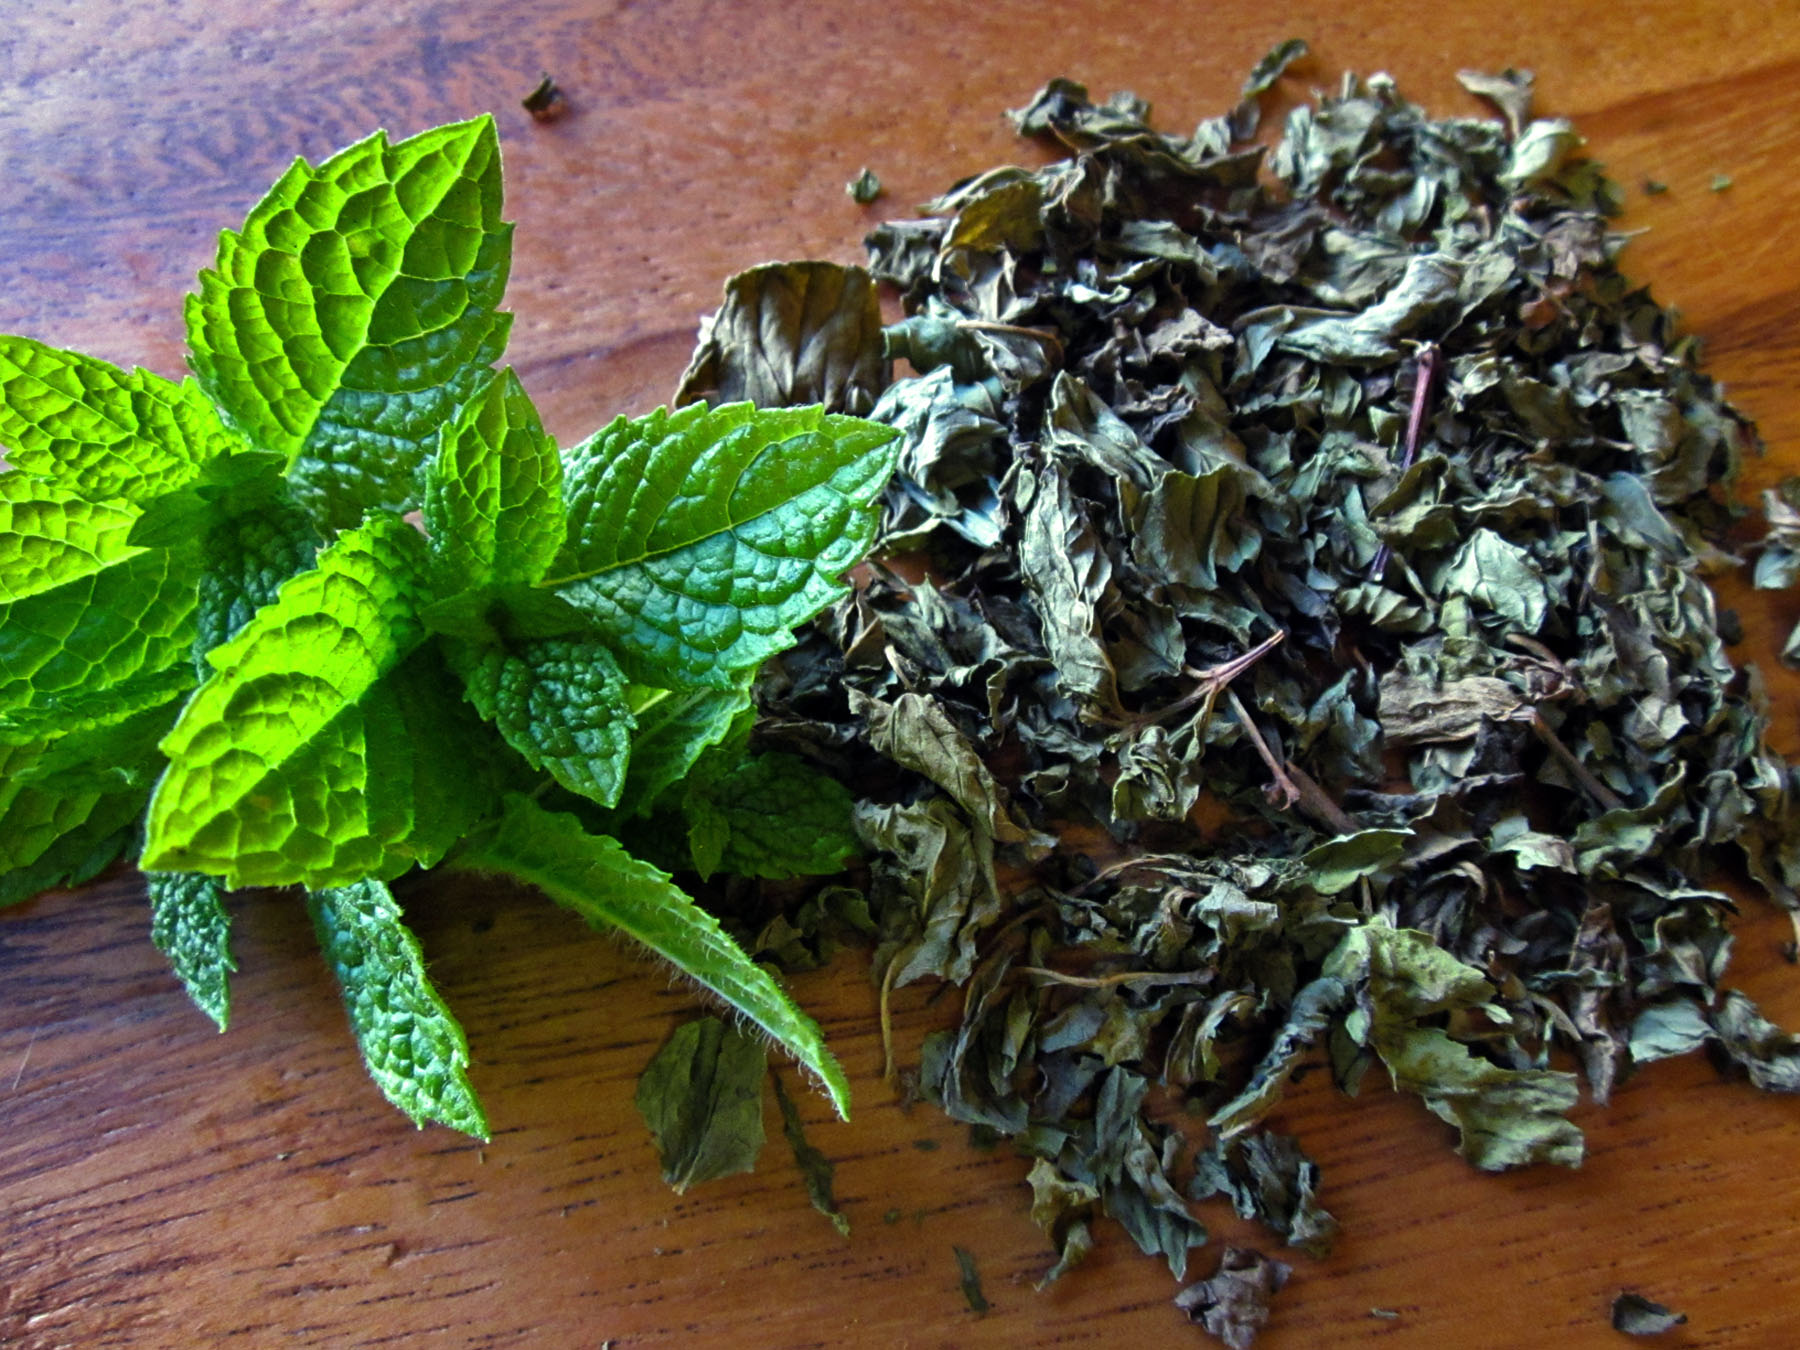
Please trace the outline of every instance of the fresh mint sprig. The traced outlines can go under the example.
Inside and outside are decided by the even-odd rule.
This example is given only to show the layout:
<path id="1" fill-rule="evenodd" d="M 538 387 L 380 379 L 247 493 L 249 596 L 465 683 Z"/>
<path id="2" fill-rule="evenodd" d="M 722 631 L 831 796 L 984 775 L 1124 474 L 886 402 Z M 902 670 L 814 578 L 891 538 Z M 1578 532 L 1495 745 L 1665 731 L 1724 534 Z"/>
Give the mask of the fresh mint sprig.
<path id="1" fill-rule="evenodd" d="M 486 1119 L 465 1075 L 469 1052 L 386 883 L 420 867 L 450 866 L 519 876 L 593 924 L 622 930 L 704 986 L 802 1062 L 846 1113 L 848 1085 L 816 1026 L 673 879 L 629 849 L 635 833 L 665 861 L 671 836 L 688 844 L 672 866 L 762 874 L 836 869 L 854 850 L 844 792 L 791 756 L 754 754 L 746 736 L 754 670 L 833 598 L 873 540 L 877 499 L 895 464 L 892 430 L 815 408 L 762 411 L 744 403 L 618 419 L 579 445 L 559 451 L 514 372 L 497 369 L 511 317 L 499 309 L 511 256 L 496 129 L 485 116 L 393 143 L 378 133 L 315 167 L 299 161 L 222 243 L 185 310 L 194 379 L 177 383 L 13 336 L 0 344 L 0 698 L 0 904 L 87 879 L 135 845 L 149 880 L 153 936 L 202 1010 L 226 1025 L 231 971 L 227 886 L 301 886 L 373 1079 L 407 1116 L 486 1136 Z"/>

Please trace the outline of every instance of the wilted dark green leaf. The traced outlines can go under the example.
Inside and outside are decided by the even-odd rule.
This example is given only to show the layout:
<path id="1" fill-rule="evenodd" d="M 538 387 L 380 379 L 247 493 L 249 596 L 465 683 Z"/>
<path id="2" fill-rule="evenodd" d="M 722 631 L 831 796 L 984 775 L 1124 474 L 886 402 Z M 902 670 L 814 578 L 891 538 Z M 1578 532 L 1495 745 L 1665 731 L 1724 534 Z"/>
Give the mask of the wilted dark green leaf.
<path id="1" fill-rule="evenodd" d="M 752 1170 L 765 1139 L 762 1121 L 762 1084 L 768 1067 L 761 1040 L 710 1016 L 683 1023 L 652 1059 L 638 1079 L 636 1102 L 660 1153 L 663 1179 L 679 1192 L 698 1182 Z"/>
<path id="2" fill-rule="evenodd" d="M 745 400 L 763 408 L 822 403 L 830 413 L 866 414 L 873 408 L 888 380 L 888 364 L 882 341 L 879 305 L 871 275 L 861 268 L 813 261 L 764 264 L 735 275 L 726 284 L 723 308 L 703 322 L 700 341 L 674 399 L 677 406 L 703 399 L 716 406 Z"/>

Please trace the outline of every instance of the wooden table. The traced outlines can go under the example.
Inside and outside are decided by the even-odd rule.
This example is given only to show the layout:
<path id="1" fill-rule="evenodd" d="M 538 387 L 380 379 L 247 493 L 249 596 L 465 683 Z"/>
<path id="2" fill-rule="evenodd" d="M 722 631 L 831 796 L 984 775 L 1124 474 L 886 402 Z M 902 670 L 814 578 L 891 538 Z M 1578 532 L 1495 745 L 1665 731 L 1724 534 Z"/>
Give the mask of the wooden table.
<path id="1" fill-rule="evenodd" d="M 1772 444 L 1744 484 L 1753 493 L 1800 465 L 1800 25 L 1792 0 L 1629 5 L 1572 0 L 1447 4 L 1238 2 L 733 4 L 316 0 L 285 4 L 39 0 L 9 6 L 0 46 L 0 327 L 174 375 L 182 367 L 179 299 L 215 243 L 296 153 L 316 158 L 380 125 L 401 133 L 492 108 L 500 119 L 517 240 L 512 360 L 561 437 L 665 399 L 726 274 L 769 257 L 857 258 L 864 226 L 1002 159 L 1027 155 L 998 114 L 1056 73 L 1151 96 L 1171 129 L 1224 107 L 1253 59 L 1290 32 L 1313 40 L 1312 80 L 1383 68 L 1435 109 L 1471 111 L 1455 68 L 1535 67 L 1542 108 L 1572 116 L 1621 181 L 1666 181 L 1666 196 L 1630 195 L 1631 266 L 1708 336 L 1712 365 Z M 0 1341 L 19 1346 L 329 1345 L 932 1346 L 1205 1341 L 1169 1305 L 1170 1277 L 1109 1226 L 1091 1263 L 1044 1296 L 1030 1286 L 1049 1261 L 1013 1157 L 982 1154 L 927 1107 L 906 1113 L 880 1080 L 873 992 L 856 957 L 795 983 L 854 1076 L 856 1119 L 835 1127 L 821 1099 L 804 1103 L 854 1229 L 846 1241 L 812 1211 L 777 1142 L 757 1175 L 670 1194 L 631 1101 L 635 1073 L 692 1002 L 657 970 L 534 897 L 479 885 L 414 884 L 403 892 L 441 988 L 465 1021 L 495 1136 L 485 1148 L 442 1130 L 415 1133 L 366 1082 L 301 909 L 290 896 L 247 896 L 237 907 L 236 1024 L 221 1038 L 187 1003 L 149 942 L 140 883 L 128 874 L 0 916 Z M 1608 1346 L 1610 1298 L 1630 1287 L 1690 1313 L 1666 1345 L 1800 1345 L 1800 1104 L 1719 1082 L 1703 1062 L 1672 1062 L 1639 1075 L 1606 1110 L 1583 1109 L 1588 1165 L 1487 1178 L 1465 1168 L 1422 1107 L 1379 1089 L 1348 1103 L 1314 1075 L 1280 1116 L 1315 1152 L 1346 1235 L 1330 1260 L 1299 1264 L 1264 1345 Z M 1754 907 L 1742 923 L 1735 980 L 1790 1025 L 1800 1025 L 1800 975 L 1778 959 L 1786 921 Z M 1800 681 L 1771 667 L 1800 599 L 1732 589 L 1754 658 L 1771 670 L 1782 749 L 1800 751 Z M 546 68 L 568 93 L 569 116 L 537 126 L 518 103 Z M 899 1000 L 902 1049 L 951 1013 L 911 988 Z M 975 1252 L 993 1311 L 979 1318 L 963 1304 L 951 1245 Z M 865 212 L 842 189 L 866 162 L 890 192 Z M 1216 1237 L 1267 1240 L 1214 1209 Z"/>

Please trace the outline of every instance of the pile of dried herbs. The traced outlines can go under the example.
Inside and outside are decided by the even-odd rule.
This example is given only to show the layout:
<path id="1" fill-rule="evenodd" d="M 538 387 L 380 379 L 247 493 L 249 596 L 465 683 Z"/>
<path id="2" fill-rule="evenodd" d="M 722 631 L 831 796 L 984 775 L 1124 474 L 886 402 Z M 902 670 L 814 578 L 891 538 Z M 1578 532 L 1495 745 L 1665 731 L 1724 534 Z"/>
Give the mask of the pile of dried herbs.
<path id="1" fill-rule="evenodd" d="M 870 268 L 774 263 L 733 278 L 683 384 L 682 399 L 820 402 L 899 427 L 905 440 L 871 575 L 761 677 L 759 742 L 810 756 L 854 786 L 869 887 L 808 895 L 762 930 L 763 955 L 804 962 L 834 929 L 871 924 L 882 995 L 917 980 L 962 986 L 962 1023 L 925 1044 L 917 1089 L 952 1116 L 1032 1156 L 1033 1215 L 1055 1244 L 1054 1280 L 1088 1252 L 1095 1213 L 1108 1214 L 1179 1277 L 1205 1233 L 1189 1202 L 1219 1197 L 1312 1254 L 1334 1238 L 1312 1161 L 1264 1123 L 1299 1065 L 1322 1057 L 1348 1092 L 1374 1069 L 1457 1129 L 1460 1153 L 1480 1169 L 1581 1161 L 1582 1132 L 1566 1118 L 1583 1083 L 1600 1102 L 1634 1065 L 1708 1046 L 1763 1088 L 1800 1089 L 1800 1046 L 1720 984 L 1733 902 L 1703 879 L 1734 867 L 1791 910 L 1800 873 L 1788 766 L 1764 747 L 1765 711 L 1754 671 L 1735 668 L 1705 575 L 1727 565 L 1733 468 L 1755 433 L 1698 368 L 1695 342 L 1617 268 L 1616 195 L 1565 120 L 1533 118 L 1530 75 L 1464 76 L 1505 119 L 1430 118 L 1379 75 L 1293 111 L 1273 148 L 1256 143 L 1260 97 L 1305 48 L 1288 42 L 1255 69 L 1236 108 L 1183 137 L 1152 131 L 1145 102 L 1054 80 L 1012 119 L 1069 152 L 1044 168 L 996 167 L 869 236 Z M 1195 1288 L 1185 1306 L 1234 1344 L 1246 1343 L 1284 1270 L 1241 1254 L 1230 1297 Z M 1778 584 L 1800 549 L 1778 536 L 1764 562 Z M 882 328 L 881 285 L 898 292 L 905 319 Z"/>

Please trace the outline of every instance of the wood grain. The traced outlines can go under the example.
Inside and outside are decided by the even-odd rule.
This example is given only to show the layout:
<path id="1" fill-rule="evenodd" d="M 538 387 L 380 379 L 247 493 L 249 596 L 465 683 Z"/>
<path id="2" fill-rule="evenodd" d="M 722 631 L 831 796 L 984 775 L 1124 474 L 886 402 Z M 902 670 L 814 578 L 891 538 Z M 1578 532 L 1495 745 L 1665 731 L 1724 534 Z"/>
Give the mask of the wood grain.
<path id="1" fill-rule="evenodd" d="M 318 157 L 382 124 L 399 134 L 492 108 L 500 118 L 516 237 L 513 360 L 561 437 L 664 400 L 727 273 L 770 257 L 855 257 L 866 224 L 1005 158 L 1038 158 L 998 117 L 1054 73 L 1150 96 L 1171 128 L 1218 110 L 1265 47 L 1293 31 L 1314 41 L 1313 79 L 1384 68 L 1435 109 L 1469 111 L 1455 68 L 1535 67 L 1543 108 L 1572 115 L 1622 182 L 1667 181 L 1666 197 L 1630 196 L 1631 267 L 1707 336 L 1712 365 L 1772 444 L 1744 481 L 1755 492 L 1800 464 L 1800 21 L 1791 3 L 1308 3 L 1132 4 L 627 3 L 310 0 L 290 4 L 43 1 L 11 7 L 0 49 L 0 328 L 174 374 L 181 368 L 179 298 L 215 243 L 295 154 Z M 630 1097 L 638 1069 L 692 1002 L 654 969 L 531 896 L 478 883 L 416 882 L 403 892 L 441 988 L 465 1021 L 496 1136 L 484 1148 L 443 1131 L 415 1132 L 366 1083 L 300 906 L 273 893 L 240 900 L 234 1027 L 222 1038 L 190 1008 L 149 942 L 140 884 L 124 873 L 75 895 L 48 895 L 0 920 L 0 1341 L 17 1346 L 331 1345 L 918 1346 L 1205 1341 L 1168 1306 L 1175 1284 L 1111 1227 L 1090 1264 L 1042 1296 L 1030 1286 L 1048 1263 L 1013 1157 L 980 1152 L 927 1108 L 906 1112 L 881 1083 L 873 994 L 856 959 L 795 982 L 853 1074 L 857 1118 L 830 1126 L 822 1099 L 803 1103 L 854 1227 L 847 1242 L 810 1210 L 794 1171 L 771 1149 L 764 1171 L 676 1196 L 663 1187 Z M 1347 1227 L 1335 1256 L 1300 1266 L 1263 1345 L 1611 1346 L 1607 1303 L 1629 1287 L 1689 1312 L 1668 1346 L 1799 1344 L 1800 1104 L 1719 1082 L 1705 1063 L 1680 1061 L 1641 1074 L 1605 1110 L 1583 1109 L 1591 1156 L 1583 1170 L 1474 1175 L 1416 1103 L 1377 1089 L 1350 1103 L 1314 1075 L 1281 1115 L 1323 1163 L 1327 1201 Z M 1800 753 L 1800 682 L 1772 659 L 1800 604 L 1727 586 L 1776 697 L 1778 745 Z M 1747 908 L 1734 980 L 1790 1025 L 1800 1025 L 1800 980 L 1777 956 L 1786 921 Z M 538 126 L 517 105 L 546 68 L 568 92 L 569 116 Z M 912 988 L 899 1001 L 902 1048 L 955 1013 Z M 975 1252 L 993 1312 L 967 1311 L 951 1245 Z M 866 162 L 890 193 L 864 211 L 842 185 Z M 1262 1237 L 1216 1209 L 1204 1215 L 1221 1239 Z"/>

